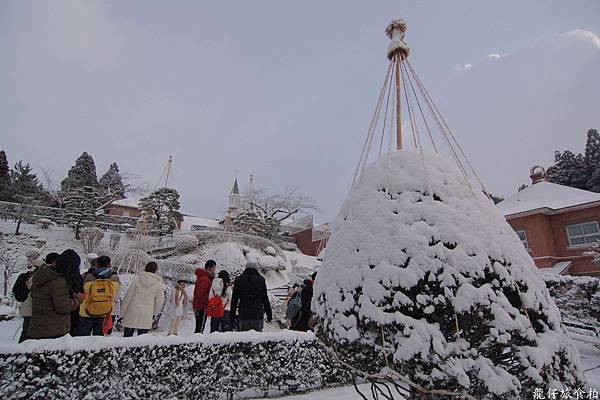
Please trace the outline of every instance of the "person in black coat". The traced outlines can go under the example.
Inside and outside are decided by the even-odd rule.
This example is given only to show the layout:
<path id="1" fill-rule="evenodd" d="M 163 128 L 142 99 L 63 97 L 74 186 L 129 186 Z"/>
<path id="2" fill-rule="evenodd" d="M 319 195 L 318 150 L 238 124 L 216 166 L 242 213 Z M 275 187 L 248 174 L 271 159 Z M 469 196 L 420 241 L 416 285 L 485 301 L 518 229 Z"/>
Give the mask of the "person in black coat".
<path id="1" fill-rule="evenodd" d="M 80 266 L 81 260 L 78 254 L 73 249 L 67 249 L 56 260 L 56 267 L 61 270 L 63 274 L 67 277 L 70 285 L 70 294 L 72 298 L 76 297 L 84 293 L 84 279 L 80 272 Z M 79 332 L 79 324 L 80 320 L 79 311 L 79 307 L 75 310 L 71 311 L 70 316 L 70 336 L 77 336 Z"/>
<path id="2" fill-rule="evenodd" d="M 253 330 L 261 332 L 263 328 L 263 322 L 265 312 L 269 323 L 272 319 L 272 313 L 270 303 L 268 298 L 265 280 L 259 273 L 257 263 L 251 261 L 246 264 L 244 272 L 235 279 L 232 296 L 231 309 L 231 317 L 233 320 L 239 311 L 239 330 L 244 331 Z"/>
<path id="3" fill-rule="evenodd" d="M 312 299 L 313 295 L 313 282 L 310 278 L 303 281 L 303 286 L 301 291 L 298 295 L 300 296 L 302 306 L 301 310 L 296 317 L 292 320 L 290 328 L 291 330 L 302 331 L 307 331 L 310 329 L 309 324 L 310 319 L 312 315 L 311 306 Z"/>

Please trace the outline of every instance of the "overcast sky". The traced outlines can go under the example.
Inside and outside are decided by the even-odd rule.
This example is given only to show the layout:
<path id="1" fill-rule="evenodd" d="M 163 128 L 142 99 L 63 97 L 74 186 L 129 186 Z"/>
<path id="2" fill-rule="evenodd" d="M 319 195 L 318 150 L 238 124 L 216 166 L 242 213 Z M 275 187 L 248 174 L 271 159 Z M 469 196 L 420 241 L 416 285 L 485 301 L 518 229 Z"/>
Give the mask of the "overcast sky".
<path id="1" fill-rule="evenodd" d="M 0 148 L 6 151 L 10 163 L 23 159 L 36 168 L 51 169 L 59 180 L 84 150 L 94 157 L 100 176 L 114 160 L 123 171 L 139 174 L 154 187 L 170 154 L 174 156 L 175 185 L 182 197 L 182 211 L 206 217 L 221 216 L 237 169 L 243 191 L 252 172 L 259 186 L 276 191 L 289 184 L 314 198 L 322 211 L 315 218 L 323 222 L 333 218 L 347 193 L 385 71 L 388 40 L 383 31 L 391 18 L 402 17 L 408 22 L 407 42 L 412 49 L 411 60 L 491 191 L 508 196 L 528 180 L 528 168 L 535 164 L 549 165 L 555 148 L 582 151 L 587 128 L 600 128 L 600 2 L 596 1 L 410 1 L 254 1 L 224 2 L 178 1 L 0 1 Z"/>

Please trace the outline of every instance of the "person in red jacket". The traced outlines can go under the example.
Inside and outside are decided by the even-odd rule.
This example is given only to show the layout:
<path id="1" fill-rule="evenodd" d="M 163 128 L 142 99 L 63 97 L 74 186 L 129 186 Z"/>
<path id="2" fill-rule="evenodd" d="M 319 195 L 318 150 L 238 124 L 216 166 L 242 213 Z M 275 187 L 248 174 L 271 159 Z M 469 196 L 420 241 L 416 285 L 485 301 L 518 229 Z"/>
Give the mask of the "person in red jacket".
<path id="1" fill-rule="evenodd" d="M 216 262 L 213 260 L 208 260 L 205 264 L 204 269 L 198 267 L 195 272 L 197 279 L 195 285 L 193 297 L 193 305 L 196 324 L 194 333 L 203 333 L 204 328 L 207 317 L 206 313 L 209 297 L 209 292 L 212 284 L 212 280 L 215 275 L 216 267 Z"/>

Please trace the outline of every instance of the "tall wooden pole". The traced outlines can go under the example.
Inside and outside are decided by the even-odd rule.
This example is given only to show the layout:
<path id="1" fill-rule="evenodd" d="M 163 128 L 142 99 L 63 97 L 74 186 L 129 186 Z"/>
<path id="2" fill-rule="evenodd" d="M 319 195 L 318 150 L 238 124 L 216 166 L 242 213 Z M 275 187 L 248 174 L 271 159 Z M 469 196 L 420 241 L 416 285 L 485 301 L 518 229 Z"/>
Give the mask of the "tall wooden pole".
<path id="1" fill-rule="evenodd" d="M 388 47 L 387 56 L 395 69 L 395 86 L 396 116 L 396 126 L 397 150 L 403 150 L 402 126 L 401 105 L 401 84 L 402 71 L 401 66 L 404 58 L 408 57 L 410 50 L 404 41 L 406 29 L 406 23 L 402 19 L 397 19 L 391 21 L 388 25 L 385 32 L 391 40 Z"/>
<path id="2" fill-rule="evenodd" d="M 171 172 L 172 167 L 171 166 L 173 158 L 174 157 L 170 156 L 169 157 L 167 168 L 167 171 L 165 181 L 165 187 L 168 187 L 169 178 L 172 171 Z"/>
<path id="3" fill-rule="evenodd" d="M 401 55 L 399 51 L 394 57 L 395 67 L 395 87 L 396 91 L 395 95 L 396 99 L 396 123 L 397 145 L 397 149 L 401 151 L 403 147 L 402 138 L 402 130 L 401 107 L 401 95 L 400 88 L 401 82 L 400 75 L 401 77 L 400 60 Z"/>

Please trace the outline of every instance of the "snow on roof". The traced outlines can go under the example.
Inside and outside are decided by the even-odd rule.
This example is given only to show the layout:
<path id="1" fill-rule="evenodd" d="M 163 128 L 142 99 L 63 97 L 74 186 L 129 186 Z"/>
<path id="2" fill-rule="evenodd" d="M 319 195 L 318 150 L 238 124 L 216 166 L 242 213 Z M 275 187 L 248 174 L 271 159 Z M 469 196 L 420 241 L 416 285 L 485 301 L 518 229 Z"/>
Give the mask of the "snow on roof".
<path id="1" fill-rule="evenodd" d="M 503 201 L 497 205 L 498 209 L 506 216 L 541 209 L 546 209 L 553 211 L 594 202 L 600 202 L 600 193 L 596 193 L 553 183 L 545 181 L 541 181 L 526 188 Z"/>
<path id="2" fill-rule="evenodd" d="M 211 218 L 207 218 L 199 217 L 188 215 L 184 215 L 180 230 L 184 231 L 188 231 L 192 230 L 192 226 L 202 226 L 214 228 L 220 228 L 219 220 Z"/>
<path id="3" fill-rule="evenodd" d="M 139 202 L 140 198 L 135 197 L 131 198 L 127 198 L 115 201 L 111 204 L 125 207 L 138 208 L 139 208 Z"/>
<path id="4" fill-rule="evenodd" d="M 572 264 L 572 261 L 563 261 L 561 262 L 557 262 L 555 265 L 550 268 L 544 268 L 539 271 L 549 274 L 556 275 L 561 275 L 569 269 Z"/>

